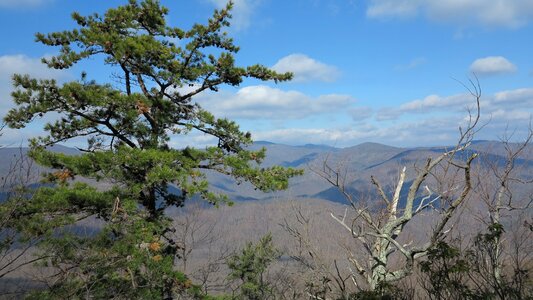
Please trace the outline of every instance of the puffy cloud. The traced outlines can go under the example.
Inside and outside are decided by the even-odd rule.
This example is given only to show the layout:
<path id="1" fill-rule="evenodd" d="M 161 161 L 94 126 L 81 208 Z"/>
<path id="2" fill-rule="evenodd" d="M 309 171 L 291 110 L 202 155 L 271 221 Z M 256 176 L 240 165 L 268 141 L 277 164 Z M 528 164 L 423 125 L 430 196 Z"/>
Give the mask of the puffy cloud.
<path id="1" fill-rule="evenodd" d="M 0 80 L 4 80 L 9 79 L 12 75 L 16 73 L 21 74 L 30 74 L 35 77 L 40 78 L 47 78 L 54 75 L 56 76 L 63 72 L 48 68 L 46 65 L 41 63 L 41 58 L 31 58 L 25 55 L 17 54 L 19 55 L 8 55 L 0 56 Z"/>
<path id="2" fill-rule="evenodd" d="M 28 139 L 36 137 L 42 135 L 42 126 L 38 127 L 39 126 L 30 126 L 30 127 L 19 129 L 13 129 L 6 127 L 3 128 L 0 137 L 0 147 L 24 147 L 28 146 Z"/>
<path id="3" fill-rule="evenodd" d="M 353 142 L 375 137 L 375 132 L 367 129 L 347 129 L 325 128 L 289 128 L 285 129 L 280 129 L 265 131 L 256 131 L 252 133 L 255 140 L 260 140 L 271 141 L 279 143 L 304 145 L 302 144 L 323 144 L 341 146 L 352 146 Z"/>
<path id="4" fill-rule="evenodd" d="M 411 146 L 442 145 L 453 144 L 458 136 L 457 126 L 462 122 L 462 116 L 457 116 L 453 117 L 424 119 L 425 120 L 408 121 L 396 124 L 385 126 L 377 126 L 366 123 L 359 124 L 353 127 L 333 128 L 289 128 L 270 130 L 251 131 L 254 139 L 294 145 L 311 144 L 323 144 L 340 147 L 346 147 L 365 142 L 375 142 L 397 146 Z"/>
<path id="5" fill-rule="evenodd" d="M 523 88 L 519 89 L 503 91 L 495 93 L 494 98 L 495 103 L 505 103 L 506 105 L 511 104 L 522 104 L 526 106 L 533 107 L 533 88 Z"/>
<path id="6" fill-rule="evenodd" d="M 352 96 L 336 94 L 321 95 L 317 97 L 311 97 L 297 91 L 285 91 L 267 86 L 263 85 L 243 87 L 235 93 L 228 92 L 206 95 L 198 101 L 201 105 L 218 116 L 223 116 L 232 118 L 253 119 L 266 119 L 275 120 L 300 119 L 314 115 L 319 114 L 338 112 L 344 110 L 356 101 Z"/>
<path id="7" fill-rule="evenodd" d="M 399 120 L 395 122 L 379 124 L 361 123 L 351 127 L 340 128 L 336 127 L 324 128 L 317 127 L 309 128 L 287 128 L 271 130 L 253 130 L 252 134 L 255 140 L 263 140 L 294 145 L 300 145 L 309 143 L 320 144 L 342 147 L 352 146 L 364 142 L 376 142 L 394 146 L 405 146 L 409 147 L 422 146 L 436 146 L 453 145 L 459 136 L 458 128 L 466 126 L 469 118 L 465 111 L 458 113 L 440 115 L 430 114 L 422 115 L 414 119 Z M 522 109 L 499 109 L 486 113 L 482 112 L 480 124 L 484 124 L 481 131 L 477 132 L 475 138 L 494 140 L 506 133 L 513 132 L 513 138 L 520 139 L 527 135 L 528 125 L 532 116 L 533 112 Z"/>
<path id="8" fill-rule="evenodd" d="M 398 107 L 384 107 L 379 110 L 376 116 L 376 120 L 381 121 L 393 120 L 396 119 L 402 115 L 409 113 L 424 113 L 439 110 L 453 110 L 451 111 L 463 110 L 473 105 L 474 103 L 471 95 L 467 94 L 461 94 L 444 97 L 434 94 L 426 96 L 422 99 L 417 99 L 403 104 Z"/>
<path id="9" fill-rule="evenodd" d="M 336 67 L 322 63 L 303 54 L 291 54 L 281 59 L 272 67 L 275 71 L 282 72 L 294 72 L 294 82 L 320 81 L 329 82 L 335 81 L 340 75 L 340 71 Z"/>
<path id="10" fill-rule="evenodd" d="M 251 18 L 256 8 L 259 4 L 261 0 L 233 0 L 234 5 L 231 12 L 232 18 L 230 21 L 233 29 L 242 30 L 248 28 L 251 22 Z M 213 4 L 219 9 L 224 8 L 227 4 L 229 0 L 208 0 Z"/>
<path id="11" fill-rule="evenodd" d="M 470 65 L 470 71 L 478 75 L 483 76 L 495 75 L 499 74 L 512 73 L 517 70 L 516 66 L 504 57 L 500 56 L 491 56 L 477 59 Z"/>
<path id="12" fill-rule="evenodd" d="M 467 95 L 462 94 L 445 97 L 442 97 L 438 95 L 431 95 L 427 96 L 423 99 L 419 100 L 415 100 L 401 105 L 399 110 L 402 112 L 425 112 L 432 109 L 436 108 L 463 107 L 470 97 L 467 97 Z"/>
<path id="13" fill-rule="evenodd" d="M 412 16 L 416 14 L 421 4 L 421 1 L 411 0 L 372 0 L 366 11 L 367 16 L 372 18 L 376 18 L 392 16 L 401 17 L 407 17 Z"/>
<path id="14" fill-rule="evenodd" d="M 10 94 L 13 89 L 11 79 L 13 74 L 28 74 L 35 78 L 47 78 L 62 79 L 69 78 L 68 72 L 51 69 L 49 69 L 46 65 L 42 64 L 40 58 L 33 58 L 23 55 L 5 55 L 0 57 L 0 116 L 4 115 L 6 109 L 11 106 Z"/>
<path id="15" fill-rule="evenodd" d="M 11 107 L 13 107 L 13 103 L 10 95 L 13 90 L 11 78 L 13 74 L 28 74 L 32 77 L 40 79 L 55 79 L 60 81 L 72 78 L 68 71 L 62 70 L 49 69 L 46 65 L 42 64 L 40 58 L 33 58 L 23 55 L 5 55 L 0 57 L 0 121 Z M 42 126 L 44 122 L 54 119 L 57 115 L 53 114 L 48 114 L 44 118 L 36 120 L 26 128 L 22 129 L 14 129 L 4 128 L 4 134 L 1 138 L 1 144 L 15 147 L 21 145 L 26 145 L 27 139 L 42 134 Z"/>
<path id="16" fill-rule="evenodd" d="M 531 21 L 533 17 L 533 2 L 529 0 L 494 0 L 490 1 L 482 0 L 380 0 L 370 0 L 366 13 L 368 17 L 372 18 L 409 17 L 417 15 L 422 15 L 432 20 L 440 22 L 456 24 L 460 26 L 477 25 L 514 28 L 523 26 Z"/>
<path id="17" fill-rule="evenodd" d="M 378 111 L 376 118 L 379 121 L 394 120 L 405 114 L 413 114 L 442 112 L 455 113 L 471 109 L 475 104 L 475 100 L 472 95 L 465 93 L 448 96 L 430 95 L 422 99 L 418 99 L 402 104 L 399 108 L 385 107 Z M 489 116 L 494 113 L 494 117 L 503 116 L 503 112 L 507 112 L 511 115 L 521 116 L 533 114 L 533 88 L 522 88 L 520 89 L 501 91 L 491 95 L 482 95 L 480 102 L 483 115 Z M 521 110 L 523 113 L 517 114 L 515 113 Z"/>
<path id="18" fill-rule="evenodd" d="M 511 109 L 507 110 L 503 109 L 500 108 L 491 112 L 489 116 L 490 116 L 490 120 L 494 120 L 498 122 L 502 122 L 503 121 L 507 122 L 516 121 L 522 120 L 522 121 L 526 120 L 530 120 L 533 116 L 533 112 L 530 112 L 518 109 Z"/>
<path id="19" fill-rule="evenodd" d="M 527 124 L 533 117 L 533 88 L 523 88 L 519 89 L 498 92 L 486 99 L 485 104 L 482 108 L 487 119 L 492 123 L 504 123 L 516 123 L 522 121 Z M 523 127 L 528 128 L 525 124 Z"/>

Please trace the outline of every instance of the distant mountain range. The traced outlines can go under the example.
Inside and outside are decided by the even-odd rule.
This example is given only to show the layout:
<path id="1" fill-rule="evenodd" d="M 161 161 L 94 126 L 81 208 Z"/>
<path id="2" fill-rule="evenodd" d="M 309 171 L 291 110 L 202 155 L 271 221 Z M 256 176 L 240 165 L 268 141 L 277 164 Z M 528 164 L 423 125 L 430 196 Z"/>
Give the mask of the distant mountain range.
<path id="1" fill-rule="evenodd" d="M 264 193 L 257 191 L 249 184 L 236 185 L 232 178 L 213 172 L 207 174 L 212 186 L 213 191 L 227 194 L 234 201 L 269 199 L 316 198 L 342 203 L 347 203 L 342 194 L 316 173 L 323 169 L 325 160 L 331 168 L 341 170 L 346 174 L 345 183 L 347 189 L 355 198 L 375 196 L 375 191 L 370 182 L 370 175 L 374 176 L 380 180 L 386 189 L 391 189 L 402 166 L 410 167 L 423 164 L 428 157 L 434 157 L 452 147 L 431 147 L 399 148 L 376 143 L 364 143 L 352 147 L 342 148 L 311 144 L 300 146 L 294 146 L 261 141 L 252 144 L 251 149 L 259 149 L 264 146 L 267 150 L 267 157 L 263 164 L 265 167 L 276 165 L 305 169 L 305 175 L 291 179 L 290 188 L 285 191 L 270 193 Z M 463 159 L 474 151 L 479 153 L 485 159 L 503 165 L 506 161 L 504 144 L 496 141 L 474 141 L 468 151 L 457 159 Z M 27 148 L 1 148 L 0 153 L 0 177 L 5 176 L 13 162 L 26 154 Z M 533 163 L 532 157 L 522 155 L 516 160 L 516 164 L 521 166 L 525 176 L 532 177 Z M 31 169 L 26 171 L 34 177 L 34 182 L 38 181 L 38 175 L 46 169 L 32 164 Z M 75 149 L 56 145 L 52 150 L 69 154 L 80 153 Z M 529 146 L 526 153 L 532 153 L 533 146 Z M 414 172 L 407 174 L 408 180 L 412 179 Z"/>

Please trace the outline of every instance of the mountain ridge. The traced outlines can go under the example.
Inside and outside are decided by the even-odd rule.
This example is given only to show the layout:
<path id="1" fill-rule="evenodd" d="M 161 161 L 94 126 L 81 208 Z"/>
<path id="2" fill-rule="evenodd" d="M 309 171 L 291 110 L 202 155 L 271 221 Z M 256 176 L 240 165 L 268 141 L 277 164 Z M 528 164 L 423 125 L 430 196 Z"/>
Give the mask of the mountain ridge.
<path id="1" fill-rule="evenodd" d="M 341 203 L 346 202 L 342 195 L 334 191 L 329 183 L 318 175 L 324 166 L 324 162 L 334 169 L 345 170 L 348 175 L 345 180 L 346 185 L 355 198 L 366 196 L 375 196 L 369 177 L 373 176 L 384 182 L 390 182 L 398 173 L 401 166 L 405 165 L 409 167 L 423 162 L 429 157 L 433 157 L 452 147 L 396 147 L 378 143 L 367 142 L 352 146 L 341 148 L 324 145 L 309 144 L 293 146 L 265 141 L 258 141 L 248 147 L 252 150 L 257 150 L 264 147 L 267 155 L 262 166 L 267 167 L 277 165 L 304 169 L 304 175 L 290 179 L 289 190 L 270 193 L 263 193 L 254 189 L 253 185 L 245 183 L 238 185 L 229 177 L 213 172 L 207 172 L 206 175 L 211 184 L 211 189 L 215 192 L 224 193 L 234 200 L 239 201 L 259 200 L 277 198 L 316 198 Z M 469 151 L 476 151 L 492 161 L 500 163 L 505 161 L 504 145 L 499 141 L 473 141 Z M 26 155 L 27 148 L 6 147 L 0 149 L 0 157 L 5 158 L 0 161 L 0 177 L 5 176 L 12 161 L 21 155 Z M 533 160 L 523 155 L 517 159 L 517 163 L 524 166 L 528 170 L 533 167 Z M 52 150 L 69 154 L 76 154 L 81 152 L 73 148 L 59 145 Z M 46 169 L 35 165 L 31 171 L 35 178 Z M 91 184 L 103 184 L 90 181 Z M 533 150 L 530 145 L 527 150 Z M 462 159 L 463 155 L 457 158 Z"/>

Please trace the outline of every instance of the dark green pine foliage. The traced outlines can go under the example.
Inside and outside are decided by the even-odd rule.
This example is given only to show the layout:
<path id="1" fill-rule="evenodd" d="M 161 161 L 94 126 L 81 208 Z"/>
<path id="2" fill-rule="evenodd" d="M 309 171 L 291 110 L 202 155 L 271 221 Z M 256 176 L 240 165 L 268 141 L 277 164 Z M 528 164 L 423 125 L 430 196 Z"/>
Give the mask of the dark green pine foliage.
<path id="1" fill-rule="evenodd" d="M 36 294 L 35 298 L 171 298 L 180 293 L 197 293 L 191 282 L 174 268 L 176 245 L 166 236 L 171 229 L 171 222 L 164 212 L 167 207 L 181 205 L 190 195 L 200 195 L 214 205 L 230 202 L 227 196 L 211 192 L 204 170 L 213 170 L 235 178 L 238 182 L 248 181 L 264 192 L 286 189 L 289 178 L 301 174 L 300 170 L 277 167 L 263 168 L 259 166 L 265 155 L 265 150 L 250 151 L 245 147 L 252 142 L 250 134 L 242 132 L 234 121 L 216 118 L 193 101 L 195 95 L 205 91 L 217 91 L 221 85 L 238 86 L 246 77 L 262 80 L 285 81 L 291 78 L 291 73 L 279 74 L 261 65 L 237 67 L 233 56 L 239 49 L 223 30 L 229 25 L 231 3 L 224 9 L 215 12 L 205 25 L 195 24 L 189 31 L 167 26 L 165 18 L 169 11 L 154 0 L 139 1 L 131 0 L 125 5 L 107 11 L 104 15 L 94 14 L 86 17 L 74 12 L 72 16 L 80 28 L 72 30 L 36 35 L 37 42 L 61 48 L 58 55 L 42 61 L 51 68 L 66 69 L 85 59 L 95 57 L 113 68 L 114 84 L 91 81 L 84 72 L 80 80 L 59 84 L 53 80 L 37 80 L 25 75 L 13 75 L 15 90 L 12 95 L 16 106 L 4 119 L 11 128 L 22 128 L 37 118 L 50 114 L 58 119 L 45 125 L 46 135 L 32 140 L 30 154 L 38 163 L 58 170 L 48 175 L 48 180 L 57 183 L 56 188 L 43 188 L 14 213 L 32 227 L 42 221 L 47 234 L 39 246 L 48 258 L 46 262 L 59 270 L 58 278 L 49 290 Z M 172 148 L 169 143 L 173 136 L 198 132 L 218 138 L 218 146 L 198 149 L 188 147 L 179 149 Z M 81 136 L 89 141 L 80 155 L 72 156 L 46 151 L 49 146 Z M 106 225 L 97 234 L 81 235 L 65 226 L 95 215 Z M 113 183 L 114 187 L 107 191 L 99 191 L 87 185 L 68 183 L 77 175 Z M 176 185 L 182 193 L 178 195 L 169 193 L 168 184 Z"/>
<path id="2" fill-rule="evenodd" d="M 235 299 L 247 299 L 251 300 L 274 299 L 274 293 L 266 278 L 266 272 L 270 264 L 278 258 L 280 254 L 278 250 L 274 247 L 271 234 L 267 234 L 259 240 L 257 244 L 248 243 L 242 250 L 240 254 L 235 254 L 228 259 L 227 264 L 231 271 L 229 279 L 236 279 L 240 281 L 240 291 L 231 298 Z"/>
<path id="3" fill-rule="evenodd" d="M 459 249 L 441 240 L 434 248 L 429 250 L 427 260 L 420 263 L 420 268 L 425 278 L 424 287 L 430 300 L 431 299 L 491 299 L 489 298 L 481 297 L 477 295 L 468 287 L 466 279 L 472 267 L 472 261 L 463 255 Z"/>

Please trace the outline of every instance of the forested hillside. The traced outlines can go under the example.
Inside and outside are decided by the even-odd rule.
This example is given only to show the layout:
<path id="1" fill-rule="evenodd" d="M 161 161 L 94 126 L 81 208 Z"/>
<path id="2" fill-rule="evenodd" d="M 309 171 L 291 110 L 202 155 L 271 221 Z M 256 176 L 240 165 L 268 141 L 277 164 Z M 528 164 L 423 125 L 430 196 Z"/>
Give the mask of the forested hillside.
<path id="1" fill-rule="evenodd" d="M 69 28 L 42 23 L 44 33 L 35 33 L 35 42 L 48 51 L 30 68 L 23 68 L 24 56 L 0 56 L 0 65 L 8 67 L 11 87 L 6 89 L 0 76 L 0 95 L 9 89 L 9 104 L 1 104 L 3 122 L 0 131 L 0 299 L 292 299 L 335 300 L 376 299 L 533 299 L 533 139 L 531 103 L 533 89 L 522 88 L 485 95 L 480 77 L 514 73 L 518 68 L 502 56 L 474 60 L 468 80 L 456 82 L 464 93 L 447 97 L 432 95 L 393 107 L 381 104 L 373 108 L 359 105 L 359 100 L 340 92 L 354 85 L 341 78 L 333 93 L 316 93 L 344 75 L 339 69 L 294 52 L 274 64 L 263 57 L 288 43 L 278 30 L 279 44 L 263 44 L 262 55 L 245 49 L 259 42 L 252 39 L 277 22 L 268 18 L 250 36 L 238 32 L 249 26 L 253 10 L 263 1 L 203 1 L 217 7 L 204 22 L 187 24 L 183 21 L 202 16 L 201 12 L 184 10 L 184 20 L 179 19 L 158 0 L 128 0 L 111 8 L 95 2 L 95 13 L 72 12 Z M 368 1 L 367 18 L 380 15 L 397 2 Z M 374 99 L 410 95 L 407 87 L 392 93 L 384 82 Z M 349 76 L 363 88 L 377 85 L 376 74 Z M 388 48 L 376 45 L 369 51 L 378 67 Z M 394 72 L 408 72 L 427 61 L 419 58 L 406 66 L 396 65 Z M 346 36 L 328 47 L 341 53 Z M 400 8 L 415 16 L 420 4 Z M 11 1 L 0 1 L 0 8 L 16 9 Z M 530 8 L 513 2 L 513 13 Z M 525 26 L 528 15 L 508 27 Z M 330 5 L 329 10 L 335 15 L 347 12 Z M 17 147 L 11 147 L 18 136 L 27 138 Z M 440 8 L 428 3 L 420 13 Z M 253 140 L 259 137 L 272 137 L 275 142 Z M 331 37 L 321 29 L 312 35 Z M 433 88 L 441 87 L 435 81 L 425 81 Z M 294 90 L 283 90 L 292 79 Z M 370 42 L 380 35 L 367 35 Z M 302 122 L 302 127 L 284 128 Z M 66 9 L 75 2 L 63 2 Z M 336 128 L 315 128 L 334 124 Z M 60 9 L 53 0 L 47 4 Z M 295 89 L 308 89 L 308 95 Z"/>

